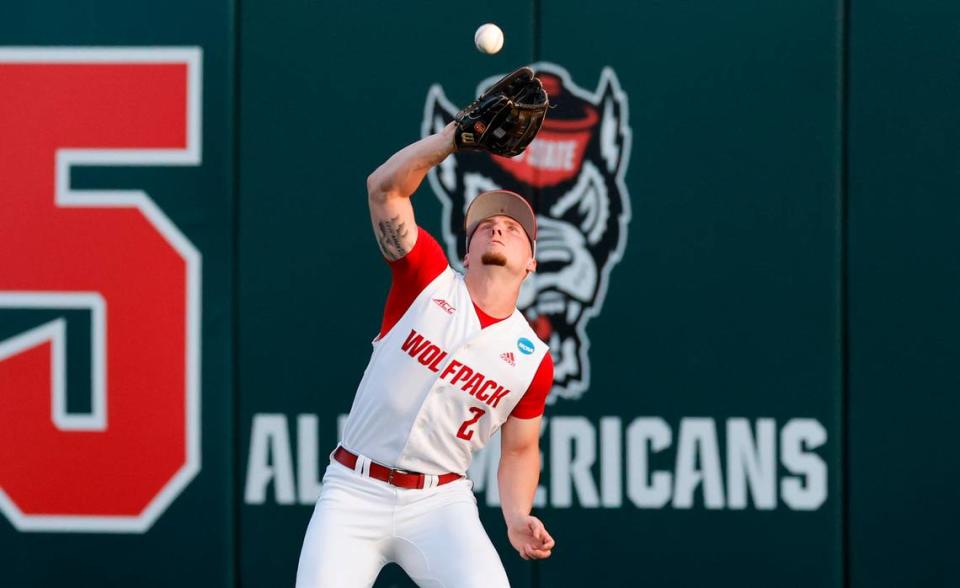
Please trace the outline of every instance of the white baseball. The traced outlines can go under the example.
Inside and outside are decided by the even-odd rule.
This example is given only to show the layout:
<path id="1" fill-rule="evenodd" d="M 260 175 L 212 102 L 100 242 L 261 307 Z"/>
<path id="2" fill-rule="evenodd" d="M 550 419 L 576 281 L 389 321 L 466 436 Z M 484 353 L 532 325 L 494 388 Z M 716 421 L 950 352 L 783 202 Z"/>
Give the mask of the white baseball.
<path id="1" fill-rule="evenodd" d="M 500 51 L 504 42 L 504 38 L 502 30 L 496 25 L 491 23 L 486 23 L 479 27 L 475 34 L 475 44 L 478 50 L 486 54 L 495 54 Z"/>

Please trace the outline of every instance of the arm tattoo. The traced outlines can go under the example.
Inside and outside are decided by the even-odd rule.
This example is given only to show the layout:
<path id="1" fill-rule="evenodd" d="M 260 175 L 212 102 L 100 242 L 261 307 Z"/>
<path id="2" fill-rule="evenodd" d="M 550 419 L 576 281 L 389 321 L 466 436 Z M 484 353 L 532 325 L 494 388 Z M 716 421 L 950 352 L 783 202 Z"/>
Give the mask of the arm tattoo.
<path id="1" fill-rule="evenodd" d="M 378 231 L 379 229 L 378 241 L 380 248 L 385 258 L 390 261 L 394 261 L 403 257 L 408 252 L 403 243 L 409 232 L 405 227 L 405 223 L 399 221 L 400 216 L 398 215 L 391 219 L 381 220 L 378 223 Z"/>

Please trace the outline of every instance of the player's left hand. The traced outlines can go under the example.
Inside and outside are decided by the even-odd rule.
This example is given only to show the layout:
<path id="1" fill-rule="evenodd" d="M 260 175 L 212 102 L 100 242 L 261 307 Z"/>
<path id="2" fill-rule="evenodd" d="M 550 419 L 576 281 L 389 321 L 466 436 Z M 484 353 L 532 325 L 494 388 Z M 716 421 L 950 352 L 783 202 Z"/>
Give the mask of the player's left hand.
<path id="1" fill-rule="evenodd" d="M 455 117 L 457 129 L 454 139 L 457 150 L 478 149 L 502 156 L 511 157 L 521 154 L 539 132 L 549 107 L 549 98 L 541 82 L 530 67 L 523 67 L 505 76 L 485 91 L 472 103 L 460 111 Z"/>
<path id="2" fill-rule="evenodd" d="M 508 523 L 508 538 L 521 557 L 526 560 L 533 559 L 544 559 L 550 557 L 555 541 L 546 530 L 544 525 L 538 518 L 531 515 L 526 515 Z"/>

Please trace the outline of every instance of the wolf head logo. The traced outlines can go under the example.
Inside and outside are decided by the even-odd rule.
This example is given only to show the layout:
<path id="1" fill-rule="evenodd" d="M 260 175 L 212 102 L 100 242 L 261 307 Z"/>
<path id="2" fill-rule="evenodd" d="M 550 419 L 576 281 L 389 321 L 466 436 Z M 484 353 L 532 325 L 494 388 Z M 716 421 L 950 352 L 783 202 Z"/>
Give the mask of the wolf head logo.
<path id="1" fill-rule="evenodd" d="M 550 345 L 555 365 L 555 382 L 550 398 L 578 398 L 588 389 L 590 380 L 589 343 L 586 327 L 590 318 L 600 313 L 612 270 L 625 248 L 631 205 L 624 180 L 631 146 L 627 99 L 612 68 L 604 68 L 594 93 L 576 86 L 565 69 L 549 62 L 532 65 L 554 104 L 540 132 L 524 153 L 509 159 L 482 152 L 461 152 L 453 154 L 429 174 L 430 183 L 444 207 L 443 236 L 451 259 L 462 260 L 465 253 L 463 230 L 466 208 L 479 193 L 495 189 L 508 189 L 527 197 L 536 212 L 539 226 L 537 248 L 538 270 L 525 281 L 517 304 L 538 335 Z M 452 120 L 458 109 L 447 99 L 440 85 L 432 86 L 427 96 L 422 131 L 424 136 L 437 132 Z M 479 83 L 477 94 L 499 79 L 497 75 Z"/>

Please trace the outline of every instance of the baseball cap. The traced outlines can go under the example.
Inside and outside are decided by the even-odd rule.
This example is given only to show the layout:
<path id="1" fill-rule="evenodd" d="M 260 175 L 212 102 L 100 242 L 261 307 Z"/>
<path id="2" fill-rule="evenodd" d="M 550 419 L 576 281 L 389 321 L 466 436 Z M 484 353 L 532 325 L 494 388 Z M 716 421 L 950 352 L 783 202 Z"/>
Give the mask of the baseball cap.
<path id="1" fill-rule="evenodd" d="M 531 206 L 526 199 L 514 192 L 503 190 L 495 190 L 479 194 L 468 207 L 465 218 L 465 225 L 467 240 L 467 249 L 471 238 L 478 225 L 484 220 L 491 217 L 501 215 L 509 217 L 518 222 L 524 230 L 531 244 L 531 249 L 535 251 L 537 228 L 536 217 Z"/>

